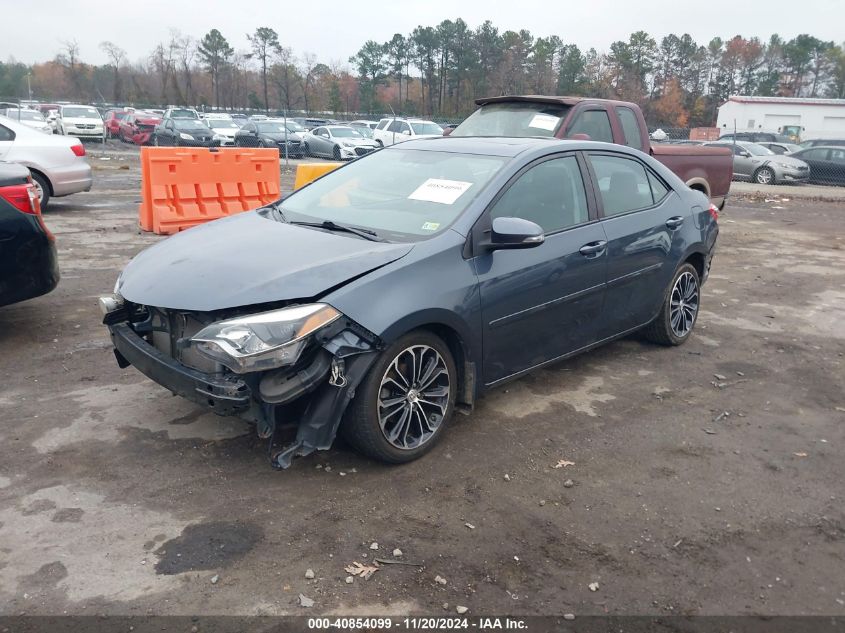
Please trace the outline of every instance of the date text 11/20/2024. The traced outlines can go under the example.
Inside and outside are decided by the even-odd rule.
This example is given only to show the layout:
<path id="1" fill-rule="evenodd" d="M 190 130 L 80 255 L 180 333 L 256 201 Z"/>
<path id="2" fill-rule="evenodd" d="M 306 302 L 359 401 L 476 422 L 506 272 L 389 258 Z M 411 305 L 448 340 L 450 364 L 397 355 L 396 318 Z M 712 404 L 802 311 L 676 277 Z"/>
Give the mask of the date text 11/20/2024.
<path id="1" fill-rule="evenodd" d="M 308 630 L 387 630 L 392 628 L 410 630 L 495 630 L 524 630 L 528 628 L 524 619 L 504 617 L 481 617 L 475 618 L 445 617 L 414 617 L 398 619 L 387 617 L 378 617 L 374 618 L 308 618 Z"/>

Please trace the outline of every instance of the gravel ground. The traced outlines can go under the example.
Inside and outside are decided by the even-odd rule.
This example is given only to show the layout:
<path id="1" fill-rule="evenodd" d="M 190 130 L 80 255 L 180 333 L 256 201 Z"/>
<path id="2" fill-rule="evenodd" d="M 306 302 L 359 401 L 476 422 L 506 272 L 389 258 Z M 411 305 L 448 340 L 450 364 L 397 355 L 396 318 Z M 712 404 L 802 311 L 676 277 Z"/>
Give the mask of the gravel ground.
<path id="1" fill-rule="evenodd" d="M 720 244 L 695 335 L 682 348 L 662 349 L 632 337 L 504 386 L 484 399 L 471 417 L 461 417 L 430 456 L 407 466 L 389 467 L 363 459 L 344 446 L 298 460 L 289 471 L 273 471 L 267 463 L 266 447 L 246 424 L 207 413 L 165 391 L 131 368 L 117 368 L 95 302 L 132 255 L 162 238 L 136 230 L 140 178 L 135 155 L 110 148 L 103 162 L 94 147 L 95 185 L 92 192 L 54 201 L 45 220 L 58 239 L 63 279 L 58 289 L 45 297 L 0 309 L 0 614 L 244 614 L 327 613 L 360 614 L 444 613 L 462 605 L 472 613 L 681 614 L 845 614 L 845 517 L 842 500 L 845 465 L 845 225 L 842 205 L 794 200 L 776 203 L 732 201 L 722 215 Z M 347 564 L 392 558 L 395 547 L 415 566 L 384 565 L 369 579 L 346 583 Z M 309 610 L 300 607 L 299 593 L 315 602 Z"/>

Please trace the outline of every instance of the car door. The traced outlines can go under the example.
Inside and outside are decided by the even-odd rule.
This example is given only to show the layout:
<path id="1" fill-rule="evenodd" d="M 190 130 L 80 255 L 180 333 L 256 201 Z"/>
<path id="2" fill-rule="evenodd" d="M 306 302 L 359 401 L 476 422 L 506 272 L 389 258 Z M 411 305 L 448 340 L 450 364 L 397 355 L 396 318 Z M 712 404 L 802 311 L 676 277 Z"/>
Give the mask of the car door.
<path id="1" fill-rule="evenodd" d="M 810 180 L 814 182 L 820 182 L 825 172 L 825 159 L 828 153 L 827 149 L 811 148 L 802 151 L 793 155 L 793 157 L 803 161 L 809 165 L 810 169 Z"/>
<path id="2" fill-rule="evenodd" d="M 684 223 L 692 221 L 689 211 L 677 208 L 678 198 L 664 182 L 642 162 L 630 155 L 611 152 L 590 152 L 588 156 L 593 175 L 601 216 L 601 222 L 607 241 L 607 270 L 604 319 L 599 334 L 600 338 L 604 339 L 644 324 L 654 316 L 662 300 L 663 294 L 674 273 L 674 262 L 679 260 L 684 243 L 680 233 Z"/>
<path id="3" fill-rule="evenodd" d="M 489 235 L 492 219 L 500 217 L 518 217 L 537 223 L 545 232 L 545 242 L 533 248 L 516 250 L 479 250 L 473 261 L 479 281 L 483 320 L 483 361 L 484 383 L 490 384 L 595 343 L 603 304 L 606 261 L 605 251 L 606 239 L 584 180 L 586 170 L 582 159 L 575 153 L 563 153 L 544 158 L 527 166 L 509 181 L 473 229 L 473 239 L 477 244 L 480 235 Z"/>
<path id="4" fill-rule="evenodd" d="M 320 130 L 319 139 L 320 143 L 321 155 L 328 157 L 332 157 L 333 153 L 333 142 L 331 138 L 330 134 L 327 128 L 323 127 Z"/>
<path id="5" fill-rule="evenodd" d="M 831 182 L 839 184 L 845 184 L 845 148 L 830 148 L 828 156 L 828 176 Z"/>
<path id="6" fill-rule="evenodd" d="M 713 144 L 716 146 L 730 148 L 733 154 L 733 178 L 751 178 L 755 167 L 752 161 L 753 157 L 748 151 L 739 144 L 730 143 L 718 144 Z"/>

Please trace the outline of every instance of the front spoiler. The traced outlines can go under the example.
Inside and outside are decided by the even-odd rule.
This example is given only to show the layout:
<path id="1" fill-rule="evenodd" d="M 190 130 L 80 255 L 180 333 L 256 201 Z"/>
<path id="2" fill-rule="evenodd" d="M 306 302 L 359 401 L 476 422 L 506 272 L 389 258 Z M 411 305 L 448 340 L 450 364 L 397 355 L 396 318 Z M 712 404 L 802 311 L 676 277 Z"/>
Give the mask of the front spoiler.
<path id="1" fill-rule="evenodd" d="M 154 381 L 160 384 L 178 395 L 209 408 L 219 415 L 234 415 L 245 411 L 250 407 L 251 390 L 243 380 L 207 374 L 188 368 L 162 353 L 138 335 L 126 324 L 115 324 L 109 326 L 118 364 L 123 368 L 130 364 Z"/>

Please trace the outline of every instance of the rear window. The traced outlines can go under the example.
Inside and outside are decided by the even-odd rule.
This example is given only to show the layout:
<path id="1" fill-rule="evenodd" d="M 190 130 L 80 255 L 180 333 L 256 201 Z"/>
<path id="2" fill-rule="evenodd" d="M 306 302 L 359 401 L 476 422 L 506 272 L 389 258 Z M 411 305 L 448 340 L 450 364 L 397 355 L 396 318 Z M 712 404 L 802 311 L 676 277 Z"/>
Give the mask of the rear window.
<path id="1" fill-rule="evenodd" d="M 508 103 L 493 103 L 485 105 L 474 112 L 452 132 L 452 136 L 488 136 L 529 137 L 534 136 L 553 137 L 571 106 L 551 104 L 510 102 Z"/>

